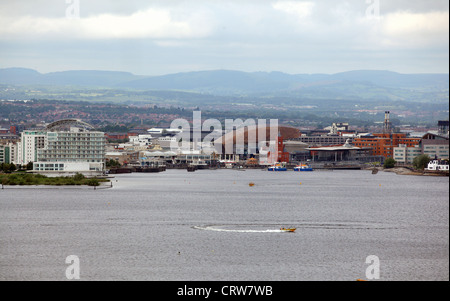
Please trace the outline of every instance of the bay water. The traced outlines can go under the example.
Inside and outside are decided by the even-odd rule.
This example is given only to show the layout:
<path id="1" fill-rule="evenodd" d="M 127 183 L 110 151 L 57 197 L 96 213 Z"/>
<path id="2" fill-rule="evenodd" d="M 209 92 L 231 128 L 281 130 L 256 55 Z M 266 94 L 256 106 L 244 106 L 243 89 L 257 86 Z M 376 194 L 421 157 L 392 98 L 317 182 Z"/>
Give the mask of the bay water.
<path id="1" fill-rule="evenodd" d="M 449 280 L 449 177 L 409 176 L 383 172 L 374 175 L 369 171 L 270 172 L 262 170 L 231 170 L 221 169 L 190 172 L 183 170 L 169 170 L 159 173 L 139 173 L 116 175 L 111 179 L 112 183 L 97 189 L 90 187 L 6 187 L 0 191 L 0 280 L 66 280 L 67 256 L 74 255 L 79 258 L 80 280 L 225 281 L 351 281 L 366 278 L 371 264 L 365 260 L 372 255 L 379 259 L 379 281 Z M 280 232 L 281 227 L 297 227 L 295 233 Z"/>

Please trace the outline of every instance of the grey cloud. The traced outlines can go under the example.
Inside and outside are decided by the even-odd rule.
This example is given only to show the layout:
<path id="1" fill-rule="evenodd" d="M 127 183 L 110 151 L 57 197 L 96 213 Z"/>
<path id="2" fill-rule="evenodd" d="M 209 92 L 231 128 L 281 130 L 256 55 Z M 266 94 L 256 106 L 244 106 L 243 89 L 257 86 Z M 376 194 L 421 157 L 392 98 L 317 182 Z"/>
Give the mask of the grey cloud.
<path id="1" fill-rule="evenodd" d="M 311 11 L 307 13 L 275 9 L 276 0 L 197 0 L 161 0 L 95 1 L 79 0 L 81 20 L 98 19 L 98 16 L 105 15 L 128 17 L 152 8 L 168 12 L 172 21 L 184 24 L 190 31 L 183 35 L 177 35 L 176 27 L 158 34 L 127 35 L 125 31 L 121 36 L 113 37 L 107 31 L 91 31 L 85 27 L 78 29 L 67 27 L 68 35 L 61 29 L 40 34 L 26 34 L 40 28 L 11 27 L 6 30 L 0 28 L 0 67 L 32 67 L 44 72 L 68 69 L 108 69 L 130 71 L 139 74 L 162 74 L 174 72 L 207 69 L 236 69 L 246 71 L 284 71 L 290 73 L 316 72 L 331 73 L 355 69 L 387 69 L 400 72 L 448 72 L 448 27 L 438 31 L 429 26 L 423 30 L 408 30 L 408 25 L 398 23 L 395 18 L 400 16 L 404 20 L 418 20 L 414 26 L 418 26 L 432 16 L 438 16 L 441 23 L 448 16 L 448 1 L 432 0 L 379 0 L 382 20 L 371 20 L 366 17 L 367 8 L 377 0 L 325 0 L 312 1 Z M 69 4 L 64 0 L 38 1 L 0 1 L 0 24 L 2 19 L 43 18 L 50 24 L 55 21 L 65 26 L 64 15 Z M 291 0 L 294 4 L 309 1 Z M 425 15 L 433 12 L 443 12 L 437 15 Z M 19 28 L 23 32 L 13 32 Z"/>

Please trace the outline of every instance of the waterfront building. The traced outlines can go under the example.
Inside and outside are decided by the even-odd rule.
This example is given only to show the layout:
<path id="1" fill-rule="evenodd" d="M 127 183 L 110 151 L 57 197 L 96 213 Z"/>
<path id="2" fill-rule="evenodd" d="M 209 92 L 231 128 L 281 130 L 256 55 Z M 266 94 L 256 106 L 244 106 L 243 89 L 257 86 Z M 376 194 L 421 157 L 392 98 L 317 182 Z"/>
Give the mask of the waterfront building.
<path id="1" fill-rule="evenodd" d="M 17 145 L 17 158 L 15 164 L 26 165 L 31 162 L 35 162 L 39 159 L 37 158 L 38 150 L 44 148 L 45 146 L 47 134 L 46 130 L 26 130 L 21 133 L 21 138 Z"/>
<path id="2" fill-rule="evenodd" d="M 420 142 L 416 145 L 412 147 L 406 144 L 400 144 L 396 147 L 394 147 L 394 158 L 397 162 L 402 163 L 411 164 L 415 157 L 423 154 L 427 155 L 431 158 L 442 159 L 449 159 L 449 141 L 447 137 L 438 135 L 431 133 L 427 133 L 421 137 Z"/>
<path id="3" fill-rule="evenodd" d="M 284 147 L 286 152 L 289 153 L 289 161 L 291 162 L 295 162 L 306 161 L 310 159 L 311 159 L 310 152 L 306 149 L 309 147 L 306 143 L 299 141 L 285 140 L 284 143 Z"/>
<path id="4" fill-rule="evenodd" d="M 422 154 L 422 148 L 418 145 L 417 145 L 413 147 L 408 147 L 408 146 L 404 144 L 400 144 L 398 147 L 394 147 L 394 157 L 393 157 L 396 162 L 406 164 L 412 164 L 414 159 L 418 156 Z"/>
<path id="5" fill-rule="evenodd" d="M 144 151 L 107 151 L 105 154 L 105 158 L 106 162 L 109 161 L 113 160 L 118 162 L 121 166 L 134 165 L 138 166 L 140 164 L 139 161 L 141 157 L 140 154 Z"/>
<path id="6" fill-rule="evenodd" d="M 150 135 L 137 135 L 135 136 L 130 136 L 129 139 L 130 144 L 140 146 L 149 146 L 153 144 L 152 140 L 156 139 Z"/>
<path id="7" fill-rule="evenodd" d="M 6 163 L 7 164 L 11 163 L 11 147 L 6 145 L 0 145 L 0 164 Z"/>
<path id="8" fill-rule="evenodd" d="M 445 136 L 437 135 L 432 133 L 428 133 L 423 136 L 420 144 L 422 153 L 427 155 L 431 158 L 441 159 L 441 160 L 445 159 L 449 160 L 449 138 Z"/>
<path id="9" fill-rule="evenodd" d="M 103 174 L 105 167 L 105 136 L 103 132 L 93 131 L 93 127 L 79 120 L 72 119 L 63 120 L 50 124 L 43 133 L 43 145 L 35 150 L 36 154 L 33 162 L 33 171 L 47 176 L 72 175 L 79 173 L 89 176 L 95 176 Z"/>
<path id="10" fill-rule="evenodd" d="M 315 146 L 324 146 L 339 145 L 343 145 L 349 138 L 351 143 L 352 142 L 353 138 L 337 135 L 313 135 L 309 136 L 301 136 L 293 140 L 299 141 L 307 144 L 312 147 Z"/>
<path id="11" fill-rule="evenodd" d="M 372 155 L 377 156 L 382 156 L 385 158 L 394 158 L 394 148 L 399 146 L 400 144 L 409 147 L 413 147 L 420 144 L 421 138 L 417 137 L 407 137 L 405 133 L 377 133 L 373 134 L 369 134 L 361 135 L 359 137 L 355 138 L 353 144 L 358 147 L 365 148 L 372 148 Z"/>
<path id="12" fill-rule="evenodd" d="M 103 132 L 83 131 L 77 128 L 73 128 L 69 131 L 47 132 L 47 142 L 46 146 L 38 151 L 38 160 L 34 164 L 34 171 L 45 172 L 51 171 L 58 172 L 66 172 L 90 174 L 101 174 L 104 170 L 105 148 L 105 138 Z"/>
<path id="13" fill-rule="evenodd" d="M 290 154 L 285 149 L 283 138 L 281 135 L 281 133 L 279 133 L 279 135 L 277 139 L 278 146 L 277 149 L 278 150 L 277 157 L 277 162 L 286 162 L 286 163 L 290 162 Z M 270 158 L 270 153 L 269 156 Z"/>
<path id="14" fill-rule="evenodd" d="M 426 170 L 431 171 L 444 171 L 448 172 L 449 170 L 449 165 L 448 161 L 444 162 L 442 162 L 438 160 L 433 160 L 429 162 L 427 167 Z"/>
<path id="15" fill-rule="evenodd" d="M 175 143 L 177 143 L 178 139 L 174 136 L 167 136 L 163 137 L 159 137 L 157 140 L 158 145 L 162 148 L 165 149 L 171 149 L 171 146 Z"/>
<path id="16" fill-rule="evenodd" d="M 300 130 L 292 127 L 284 126 L 264 126 L 260 127 L 254 126 L 242 127 L 226 133 L 215 141 L 215 147 L 223 148 L 218 153 L 218 159 L 222 162 L 229 162 L 230 164 L 240 162 L 246 162 L 250 158 L 255 158 L 260 161 L 260 165 L 269 165 L 278 162 L 290 162 L 289 154 L 285 149 L 285 140 L 296 141 L 301 135 Z M 296 147 L 292 143 L 289 145 Z M 233 147 L 226 148 L 231 145 Z"/>
<path id="17" fill-rule="evenodd" d="M 330 162 L 347 161 L 360 161 L 362 162 L 372 157 L 369 153 L 371 148 L 363 148 L 355 146 L 350 143 L 350 139 L 348 139 L 344 145 L 331 146 L 323 147 L 313 147 L 307 148 L 311 154 L 312 161 L 326 161 Z"/>

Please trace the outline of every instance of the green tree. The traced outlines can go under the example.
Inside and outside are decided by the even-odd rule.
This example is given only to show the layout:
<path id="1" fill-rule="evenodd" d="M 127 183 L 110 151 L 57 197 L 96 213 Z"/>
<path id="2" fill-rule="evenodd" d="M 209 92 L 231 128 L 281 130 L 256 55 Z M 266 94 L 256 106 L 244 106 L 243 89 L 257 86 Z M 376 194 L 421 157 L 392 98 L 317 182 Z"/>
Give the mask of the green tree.
<path id="1" fill-rule="evenodd" d="M 107 160 L 106 163 L 106 167 L 110 168 L 113 167 L 120 167 L 121 165 L 117 160 L 111 159 L 109 160 Z"/>
<path id="2" fill-rule="evenodd" d="M 6 173 L 12 172 L 16 170 L 16 166 L 15 165 L 11 163 L 12 164 L 6 163 L 2 163 L 0 166 L 0 171 L 2 171 Z"/>
<path id="3" fill-rule="evenodd" d="M 85 176 L 84 175 L 80 173 L 76 173 L 73 177 L 74 180 L 78 182 L 84 180 L 85 178 Z"/>
<path id="4" fill-rule="evenodd" d="M 9 171 L 13 172 L 14 171 L 17 169 L 16 165 L 12 163 L 11 163 L 9 167 Z"/>
<path id="5" fill-rule="evenodd" d="M 393 158 L 387 158 L 384 163 L 383 167 L 387 169 L 392 168 L 395 166 L 396 162 Z"/>
<path id="6" fill-rule="evenodd" d="M 95 178 L 91 178 L 93 179 L 89 179 L 87 183 L 88 186 L 99 186 L 100 184 L 99 180 Z"/>
<path id="7" fill-rule="evenodd" d="M 425 154 L 421 155 L 420 155 L 415 158 L 414 157 L 413 163 L 413 167 L 419 170 L 421 170 L 425 169 L 430 161 L 431 160 L 429 156 Z"/>

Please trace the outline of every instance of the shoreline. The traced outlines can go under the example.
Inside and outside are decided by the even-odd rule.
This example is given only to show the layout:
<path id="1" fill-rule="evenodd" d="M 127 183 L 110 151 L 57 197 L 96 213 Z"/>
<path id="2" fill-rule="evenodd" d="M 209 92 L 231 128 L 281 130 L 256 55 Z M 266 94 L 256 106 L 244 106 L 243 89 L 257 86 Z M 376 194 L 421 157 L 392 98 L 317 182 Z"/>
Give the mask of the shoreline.
<path id="1" fill-rule="evenodd" d="M 113 188 L 111 179 L 116 178 L 110 175 L 104 178 L 107 181 L 101 181 L 98 186 L 93 186 L 86 184 L 47 184 L 20 184 L 12 185 L 4 184 L 0 183 L 0 190 L 6 189 L 19 189 L 24 188 L 31 189 L 35 188 L 46 189 L 65 189 L 69 188 L 82 189 L 104 189 Z M 416 171 L 406 167 L 396 167 L 388 169 L 381 167 L 375 167 L 371 168 L 363 168 L 358 171 L 380 171 L 394 173 L 398 175 L 421 176 L 448 177 L 450 173 L 435 171 Z M 223 169 L 226 170 L 237 171 L 241 171 L 244 169 Z M 320 168 L 319 171 L 323 171 Z"/>
<path id="2" fill-rule="evenodd" d="M 398 175 L 403 175 L 424 176 L 429 176 L 444 177 L 448 177 L 449 173 L 448 172 L 430 171 L 422 171 L 412 170 L 408 168 L 404 167 L 396 167 L 388 169 L 382 168 L 370 168 L 365 170 L 370 170 L 377 169 L 378 171 L 391 172 L 395 173 Z"/>
<path id="3" fill-rule="evenodd" d="M 74 176 L 60 177 L 48 177 L 43 175 L 23 172 L 18 172 L 14 173 L 10 173 L 0 174 L 0 185 L 2 190 L 5 187 L 48 187 L 94 187 L 95 190 L 97 186 L 98 187 L 103 187 L 107 184 L 112 183 L 109 179 L 105 178 L 88 178 L 79 173 Z"/>

